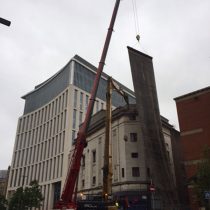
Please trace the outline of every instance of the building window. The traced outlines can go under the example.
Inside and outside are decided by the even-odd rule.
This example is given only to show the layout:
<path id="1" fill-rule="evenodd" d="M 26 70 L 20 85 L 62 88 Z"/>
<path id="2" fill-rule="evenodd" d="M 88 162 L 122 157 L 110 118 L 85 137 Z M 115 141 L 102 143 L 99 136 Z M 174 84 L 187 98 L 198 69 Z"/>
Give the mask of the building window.
<path id="1" fill-rule="evenodd" d="M 61 96 L 59 96 L 58 103 L 58 114 L 61 110 Z"/>
<path id="2" fill-rule="evenodd" d="M 83 93 L 80 93 L 80 110 L 84 109 L 83 108 Z"/>
<path id="3" fill-rule="evenodd" d="M 167 143 L 165 143 L 166 150 L 169 150 L 169 144 Z"/>
<path id="4" fill-rule="evenodd" d="M 137 133 L 130 133 L 130 141 L 133 142 L 137 142 Z"/>
<path id="5" fill-rule="evenodd" d="M 86 187 L 85 186 L 85 180 L 83 178 L 82 183 L 82 188 Z"/>
<path id="6" fill-rule="evenodd" d="M 96 161 L 96 150 L 93 150 L 92 153 L 92 159 L 93 161 L 91 162 L 95 163 Z"/>
<path id="7" fill-rule="evenodd" d="M 34 122 L 34 127 L 36 127 L 37 117 L 37 112 L 35 113 Z M 22 130 L 24 130 L 24 118 L 23 121 Z"/>
<path id="8" fill-rule="evenodd" d="M 46 122 L 47 121 L 47 107 L 44 108 L 44 122 Z M 39 119 L 40 119 L 40 111 L 38 112 L 37 123 L 39 123 Z M 57 100 L 56 100 L 56 106 L 57 106 Z M 56 110 L 56 111 L 58 111 Z M 56 112 L 56 113 L 58 113 Z"/>
<path id="9" fill-rule="evenodd" d="M 104 103 L 101 103 L 101 108 L 103 111 L 104 107 Z"/>
<path id="10" fill-rule="evenodd" d="M 134 158 L 138 158 L 138 153 L 131 153 L 131 157 Z"/>
<path id="11" fill-rule="evenodd" d="M 48 120 L 51 118 L 51 114 L 50 116 L 51 112 L 51 104 L 49 104 L 48 111 Z"/>
<path id="12" fill-rule="evenodd" d="M 22 126 L 21 122 L 22 124 L 22 119 L 20 119 L 19 122 L 18 129 L 18 133 L 22 132 L 21 131 L 21 124 Z M 32 116 L 33 116 L 33 115 L 32 114 Z"/>
<path id="13" fill-rule="evenodd" d="M 95 185 L 96 183 L 96 178 L 97 177 L 93 176 L 92 181 L 92 185 Z"/>
<path id="14" fill-rule="evenodd" d="M 170 162 L 170 152 L 168 151 L 166 151 L 167 157 Z"/>
<path id="15" fill-rule="evenodd" d="M 65 107 L 67 107 L 68 99 L 68 89 L 65 94 Z"/>
<path id="16" fill-rule="evenodd" d="M 115 136 L 116 136 L 116 130 L 115 128 L 112 132 L 112 135 Z"/>
<path id="17" fill-rule="evenodd" d="M 150 173 L 150 168 L 147 168 L 147 175 L 150 179 L 151 174 Z"/>
<path id="18" fill-rule="evenodd" d="M 76 89 L 74 92 L 74 108 L 77 108 L 77 99 L 78 91 Z"/>
<path id="19" fill-rule="evenodd" d="M 72 133 L 72 141 L 74 144 L 75 141 L 76 131 L 73 130 Z"/>
<path id="20" fill-rule="evenodd" d="M 72 144 L 76 143 L 75 142 L 76 131 L 72 130 Z"/>
<path id="21" fill-rule="evenodd" d="M 73 124 L 72 126 L 75 130 L 76 126 L 76 110 L 73 110 Z"/>
<path id="22" fill-rule="evenodd" d="M 60 171 L 60 178 L 62 176 L 63 172 L 63 154 L 61 155 L 61 159 L 60 166 L 61 164 Z"/>
<path id="23" fill-rule="evenodd" d="M 79 117 L 79 125 L 82 124 L 82 118 L 83 114 L 84 113 L 80 112 Z"/>
<path id="24" fill-rule="evenodd" d="M 96 112 L 100 111 L 99 110 L 99 102 L 100 101 L 96 100 Z"/>
<path id="25" fill-rule="evenodd" d="M 29 120 L 30 120 L 29 129 L 33 128 L 32 127 L 33 114 L 32 114 Z"/>
<path id="26" fill-rule="evenodd" d="M 139 167 L 132 167 L 132 176 L 135 177 L 139 177 L 140 176 L 140 172 Z"/>
<path id="27" fill-rule="evenodd" d="M 125 176 L 125 172 L 123 167 L 122 169 L 122 178 L 126 177 Z"/>
<path id="28" fill-rule="evenodd" d="M 85 164 L 85 155 L 82 156 L 82 162 L 81 164 L 84 168 Z"/>
<path id="29" fill-rule="evenodd" d="M 85 106 L 86 111 L 87 111 L 89 99 L 89 97 L 90 96 L 86 95 Z"/>
<path id="30" fill-rule="evenodd" d="M 59 199 L 60 197 L 61 187 L 61 182 L 57 182 L 53 184 L 54 186 L 54 190 L 53 201 L 54 206 L 55 204 Z"/>
<path id="31" fill-rule="evenodd" d="M 60 122 L 59 124 L 60 121 L 60 116 L 58 114 L 57 119 L 57 134 L 59 131 Z M 47 124 L 49 128 L 49 121 Z M 49 138 L 49 135 L 48 136 Z"/>
<path id="32" fill-rule="evenodd" d="M 54 100 L 52 103 L 51 115 L 53 118 L 54 112 Z M 43 112 L 42 115 L 43 117 Z M 42 109 L 42 111 L 43 111 L 43 110 Z"/>
<path id="33" fill-rule="evenodd" d="M 18 169 L 16 169 L 15 172 L 14 185 L 12 186 L 16 186 L 17 184 L 17 177 Z"/>
<path id="34" fill-rule="evenodd" d="M 130 116 L 129 114 L 129 120 L 136 120 L 136 115 L 135 114 L 131 114 Z"/>

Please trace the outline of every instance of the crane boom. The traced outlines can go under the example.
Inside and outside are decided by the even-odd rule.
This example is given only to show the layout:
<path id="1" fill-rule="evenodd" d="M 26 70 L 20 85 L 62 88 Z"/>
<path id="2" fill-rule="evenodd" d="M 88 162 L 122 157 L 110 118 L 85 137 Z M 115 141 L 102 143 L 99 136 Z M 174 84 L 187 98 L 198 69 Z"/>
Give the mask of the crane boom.
<path id="1" fill-rule="evenodd" d="M 120 0 L 116 0 L 115 6 L 113 12 L 110 24 L 108 30 L 105 42 L 100 61 L 98 66 L 96 75 L 94 81 L 93 86 L 91 91 L 91 95 L 87 110 L 86 116 L 81 128 L 79 130 L 76 141 L 75 145 L 69 166 L 69 170 L 68 171 L 66 180 L 61 197 L 61 198 L 56 205 L 56 208 L 61 209 L 66 208 L 71 209 L 75 209 L 77 208 L 75 203 L 73 200 L 73 195 L 76 182 L 79 174 L 80 164 L 82 156 L 83 151 L 86 144 L 86 135 L 90 121 L 91 117 L 98 88 L 99 83 L 105 62 L 106 57 L 108 50 L 109 45 L 116 17 L 120 2 Z"/>

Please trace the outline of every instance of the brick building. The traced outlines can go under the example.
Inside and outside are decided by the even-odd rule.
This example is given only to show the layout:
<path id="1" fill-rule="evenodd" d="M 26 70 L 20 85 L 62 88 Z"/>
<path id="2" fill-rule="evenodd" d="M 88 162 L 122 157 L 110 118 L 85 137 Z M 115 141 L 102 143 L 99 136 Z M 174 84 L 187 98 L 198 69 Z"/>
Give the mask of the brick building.
<path id="1" fill-rule="evenodd" d="M 181 139 L 180 144 L 181 142 L 181 147 L 183 155 L 183 159 L 186 173 L 186 177 L 188 180 L 194 176 L 196 172 L 197 168 L 199 162 L 202 157 L 202 152 L 205 146 L 210 146 L 210 86 L 202 89 L 192 92 L 174 99 L 176 102 L 178 116 L 180 129 Z M 188 190 L 191 209 L 194 210 L 198 209 L 198 204 L 196 204 L 193 195 L 192 190 L 192 186 L 188 185 Z"/>

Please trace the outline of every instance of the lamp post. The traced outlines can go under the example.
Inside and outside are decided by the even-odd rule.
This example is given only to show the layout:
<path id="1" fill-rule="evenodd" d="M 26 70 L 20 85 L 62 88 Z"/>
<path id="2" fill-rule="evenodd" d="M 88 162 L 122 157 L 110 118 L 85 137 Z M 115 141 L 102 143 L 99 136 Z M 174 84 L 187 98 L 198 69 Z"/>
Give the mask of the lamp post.
<path id="1" fill-rule="evenodd" d="M 11 21 L 5 19 L 0 17 L 0 23 L 9 27 L 11 25 Z"/>

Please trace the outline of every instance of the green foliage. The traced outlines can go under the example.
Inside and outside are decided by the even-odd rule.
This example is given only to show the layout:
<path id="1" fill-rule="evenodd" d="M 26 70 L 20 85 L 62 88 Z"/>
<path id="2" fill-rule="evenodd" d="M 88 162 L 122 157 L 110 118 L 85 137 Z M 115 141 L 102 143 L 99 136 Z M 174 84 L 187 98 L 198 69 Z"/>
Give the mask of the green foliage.
<path id="1" fill-rule="evenodd" d="M 194 189 L 197 199 L 200 203 L 201 204 L 206 206 L 207 208 L 207 202 L 204 197 L 204 192 L 206 191 L 210 191 L 210 147 L 206 147 L 203 152 L 203 159 L 202 159 L 200 164 L 198 165 L 198 169 L 196 174 L 196 178 L 194 181 L 193 185 Z"/>
<path id="2" fill-rule="evenodd" d="M 30 184 L 30 186 L 23 189 L 22 187 L 18 188 L 11 198 L 9 202 L 9 210 L 25 210 L 30 209 L 33 207 L 37 208 L 41 207 L 43 199 L 44 199 L 41 192 L 40 187 L 37 181 L 32 181 Z"/>
<path id="3" fill-rule="evenodd" d="M 41 207 L 42 204 L 41 204 L 44 199 L 42 195 L 40 187 L 37 181 L 32 181 L 30 184 L 30 188 L 26 188 L 25 191 L 26 194 L 28 207 L 34 207 L 38 208 Z"/>
<path id="4" fill-rule="evenodd" d="M 7 201 L 3 195 L 0 195 L 0 210 L 6 210 L 7 205 Z"/>
<path id="5" fill-rule="evenodd" d="M 19 210 L 23 210 L 24 208 L 23 209 L 24 201 L 24 192 L 22 187 L 18 188 L 11 198 L 9 202 L 9 210 L 15 210 L 15 209 Z"/>

